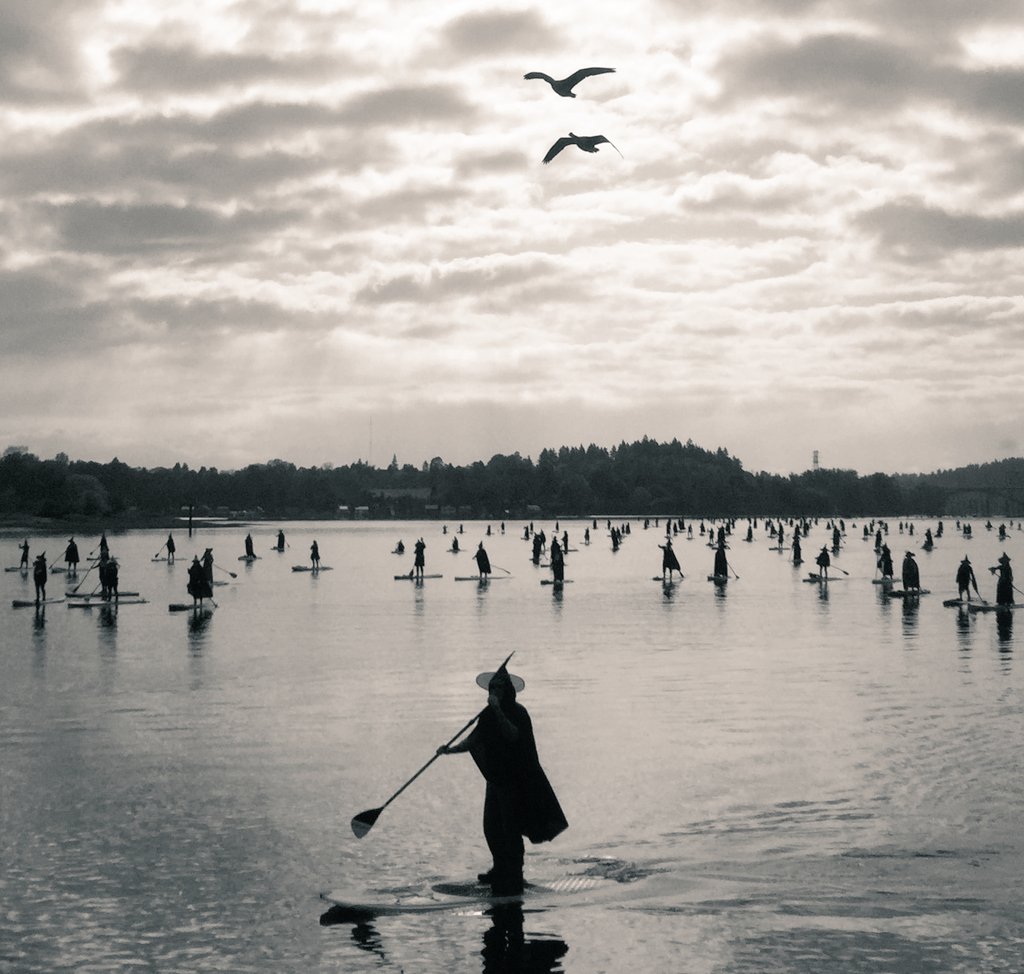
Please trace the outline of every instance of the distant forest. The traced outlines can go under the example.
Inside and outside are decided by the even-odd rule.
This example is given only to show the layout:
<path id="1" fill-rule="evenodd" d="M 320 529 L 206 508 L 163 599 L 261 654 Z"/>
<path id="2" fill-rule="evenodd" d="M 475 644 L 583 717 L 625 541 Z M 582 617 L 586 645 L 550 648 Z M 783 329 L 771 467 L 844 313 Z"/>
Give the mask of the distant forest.
<path id="1" fill-rule="evenodd" d="M 608 448 L 593 445 L 543 450 L 536 460 L 513 453 L 458 467 L 437 457 L 419 467 L 394 460 L 382 469 L 360 461 L 346 466 L 298 467 L 279 458 L 232 471 L 182 464 L 152 469 L 132 467 L 115 458 L 107 463 L 70 460 L 65 454 L 43 461 L 23 448 L 9 447 L 0 460 L 0 514 L 6 522 L 29 517 L 71 521 L 107 519 L 141 523 L 189 514 L 251 520 L 350 518 L 534 518 L 544 516 L 845 516 L 959 516 L 1015 515 L 1024 509 L 1024 459 L 1012 459 L 921 475 L 859 474 L 854 470 L 818 469 L 787 476 L 749 472 L 723 448 L 711 452 L 689 442 L 644 440 Z"/>

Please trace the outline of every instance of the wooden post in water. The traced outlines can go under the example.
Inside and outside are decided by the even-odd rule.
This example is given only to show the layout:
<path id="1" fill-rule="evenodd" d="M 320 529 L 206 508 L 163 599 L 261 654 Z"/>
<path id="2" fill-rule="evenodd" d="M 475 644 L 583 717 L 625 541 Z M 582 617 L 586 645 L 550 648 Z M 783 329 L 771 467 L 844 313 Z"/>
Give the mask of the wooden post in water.
<path id="1" fill-rule="evenodd" d="M 188 536 L 191 540 L 193 533 L 193 512 L 194 504 L 190 502 L 189 506 L 188 527 Z"/>

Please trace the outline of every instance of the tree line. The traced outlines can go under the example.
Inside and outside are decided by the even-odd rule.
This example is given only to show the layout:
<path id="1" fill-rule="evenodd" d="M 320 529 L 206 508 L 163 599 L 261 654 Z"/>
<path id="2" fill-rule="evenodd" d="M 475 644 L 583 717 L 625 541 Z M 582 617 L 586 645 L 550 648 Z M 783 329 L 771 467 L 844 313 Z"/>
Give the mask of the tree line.
<path id="1" fill-rule="evenodd" d="M 740 461 L 721 448 L 712 452 L 688 442 L 645 439 L 608 448 L 593 445 L 543 450 L 536 460 L 515 453 L 459 466 L 436 457 L 418 467 L 393 460 L 383 469 L 361 461 L 343 466 L 298 467 L 279 458 L 228 472 L 205 466 L 193 470 L 185 463 L 151 469 L 132 467 L 116 458 L 107 463 L 71 459 L 64 454 L 43 461 L 23 448 L 9 448 L 0 460 L 0 515 L 9 519 L 22 516 L 66 520 L 108 518 L 160 519 L 190 511 L 195 515 L 282 520 L 363 516 L 374 518 L 464 517 L 507 518 L 608 515 L 725 517 L 746 515 L 875 516 L 1011 514 L 1024 504 L 1014 485 L 1024 483 L 1024 460 L 1015 459 L 922 475 L 872 473 L 863 477 L 853 470 L 821 469 L 786 475 L 746 472 Z"/>

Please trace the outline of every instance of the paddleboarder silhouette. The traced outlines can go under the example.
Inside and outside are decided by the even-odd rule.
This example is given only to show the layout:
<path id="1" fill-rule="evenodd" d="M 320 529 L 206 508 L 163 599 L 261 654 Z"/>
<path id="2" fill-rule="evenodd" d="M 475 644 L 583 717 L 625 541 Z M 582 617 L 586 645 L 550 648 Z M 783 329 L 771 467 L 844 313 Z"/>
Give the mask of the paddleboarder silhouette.
<path id="1" fill-rule="evenodd" d="M 549 841 L 562 832 L 568 825 L 556 796 L 540 764 L 530 714 L 515 698 L 526 687 L 522 678 L 507 672 L 507 659 L 496 672 L 480 673 L 475 682 L 488 691 L 488 703 L 471 733 L 458 744 L 440 746 L 437 755 L 469 752 L 486 781 L 483 821 L 484 835 L 493 860 L 492 868 L 478 876 L 479 881 L 490 884 L 494 896 L 518 895 L 523 892 L 524 835 L 533 843 Z"/>

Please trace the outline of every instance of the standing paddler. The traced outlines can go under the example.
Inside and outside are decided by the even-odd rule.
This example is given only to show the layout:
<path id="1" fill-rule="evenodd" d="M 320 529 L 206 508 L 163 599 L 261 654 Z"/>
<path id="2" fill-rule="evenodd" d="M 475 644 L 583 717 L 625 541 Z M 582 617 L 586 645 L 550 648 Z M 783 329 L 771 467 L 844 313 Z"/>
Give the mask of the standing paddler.
<path id="1" fill-rule="evenodd" d="M 488 554 L 484 547 L 483 542 L 479 542 L 477 551 L 474 555 L 475 562 L 476 561 L 481 582 L 488 581 L 491 570 L 491 566 Z"/>
<path id="2" fill-rule="evenodd" d="M 19 548 L 21 552 L 21 556 L 19 566 L 20 569 L 27 570 L 29 566 L 29 559 L 30 547 L 27 537 Z"/>
<path id="3" fill-rule="evenodd" d="M 714 581 L 728 581 L 729 570 L 726 552 L 726 542 L 723 532 L 719 537 L 714 559 Z"/>
<path id="4" fill-rule="evenodd" d="M 310 554 L 312 570 L 317 571 L 320 567 L 320 556 L 318 543 L 315 539 L 312 543 L 310 550 Z"/>
<path id="5" fill-rule="evenodd" d="M 174 540 L 172 535 L 170 532 L 165 543 L 167 551 L 167 560 L 169 564 L 173 563 L 175 559 L 175 553 L 176 549 Z"/>
<path id="6" fill-rule="evenodd" d="M 553 580 L 556 585 L 561 585 L 564 580 L 564 558 L 561 547 L 556 536 L 551 540 L 550 551 L 550 565 L 553 576 Z"/>
<path id="7" fill-rule="evenodd" d="M 422 537 L 414 543 L 414 566 L 413 571 L 417 579 L 422 579 L 424 574 L 425 564 L 425 543 Z"/>
<path id="8" fill-rule="evenodd" d="M 980 593 L 974 571 L 968 557 L 966 555 L 958 567 L 956 575 L 956 581 L 958 589 L 958 598 L 962 601 L 971 601 L 970 588 L 973 587 L 975 593 L 980 598 Z"/>
<path id="9" fill-rule="evenodd" d="M 823 546 L 816 559 L 816 563 L 819 568 L 820 578 L 825 581 L 828 581 L 828 569 L 831 564 L 831 559 L 827 547 Z"/>
<path id="10" fill-rule="evenodd" d="M 214 558 L 212 552 L 212 548 L 207 547 L 204 552 L 202 560 L 202 566 L 205 580 L 209 589 L 209 595 L 212 596 L 212 592 L 214 581 L 213 571 L 214 563 Z"/>
<path id="11" fill-rule="evenodd" d="M 65 550 L 64 559 L 66 563 L 68 576 L 77 576 L 77 566 L 80 559 L 77 545 L 73 537 L 70 538 Z"/>
<path id="12" fill-rule="evenodd" d="M 1011 560 L 1004 551 L 1002 555 L 998 560 L 998 565 L 989 568 L 990 573 L 998 575 L 996 594 L 996 604 L 1001 605 L 1014 605 L 1013 584 L 1013 573 L 1010 566 Z"/>
<path id="13" fill-rule="evenodd" d="M 46 600 L 46 594 L 45 590 L 48 573 L 45 551 L 34 559 L 33 568 L 33 579 L 35 587 L 35 602 L 37 605 Z"/>
<path id="14" fill-rule="evenodd" d="M 901 569 L 903 587 L 905 591 L 909 592 L 913 591 L 916 592 L 920 590 L 920 578 L 919 569 L 913 552 L 907 551 Z"/>
<path id="15" fill-rule="evenodd" d="M 251 560 L 255 558 L 254 544 L 251 533 L 247 533 L 246 537 L 244 541 L 245 557 Z"/>
<path id="16" fill-rule="evenodd" d="M 207 578 L 206 570 L 196 554 L 188 569 L 187 593 L 193 596 L 194 604 L 198 602 L 201 607 L 204 598 L 212 597 L 212 587 Z"/>
<path id="17" fill-rule="evenodd" d="M 488 705 L 467 738 L 454 746 L 442 745 L 437 751 L 438 755 L 469 752 L 486 782 L 483 818 L 484 835 L 493 860 L 491 869 L 479 875 L 479 881 L 490 884 L 494 896 L 513 896 L 523 893 L 524 836 L 534 843 L 550 841 L 568 827 L 563 811 L 540 763 L 529 713 L 515 698 L 526 686 L 519 676 L 507 673 L 507 659 L 497 671 L 478 674 L 477 684 L 488 691 Z"/>
<path id="18" fill-rule="evenodd" d="M 678 559 L 673 549 L 671 538 L 666 536 L 665 544 L 657 546 L 663 551 L 662 562 L 662 578 L 664 582 L 666 571 L 668 574 L 668 581 L 672 581 L 672 575 L 673 571 L 678 571 L 682 580 L 683 576 Z"/>
<path id="19" fill-rule="evenodd" d="M 887 544 L 883 544 L 880 550 L 880 554 L 877 565 L 881 572 L 882 581 L 892 581 L 894 570 L 891 552 Z"/>

